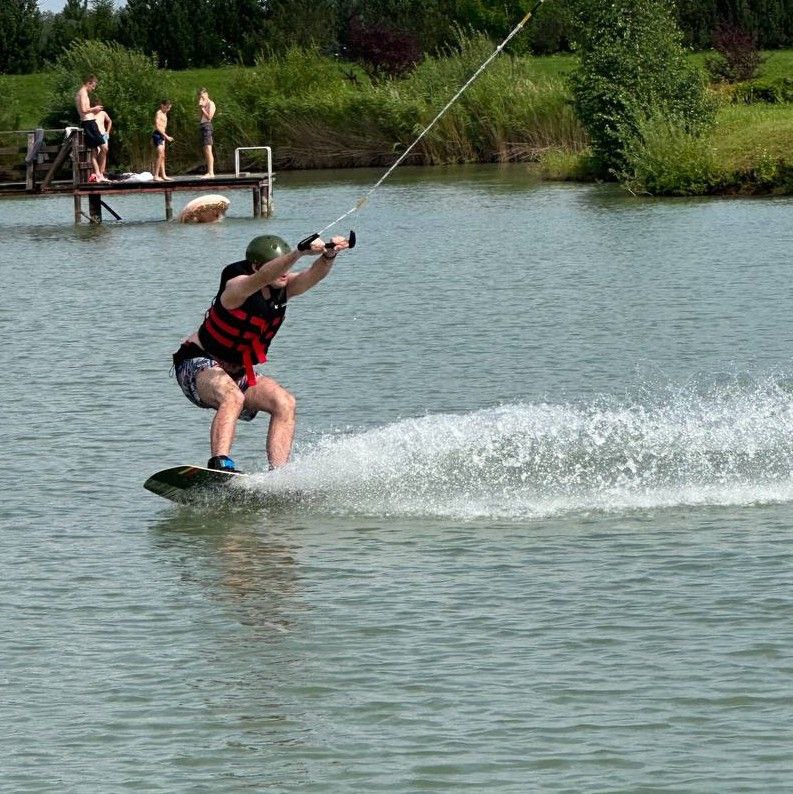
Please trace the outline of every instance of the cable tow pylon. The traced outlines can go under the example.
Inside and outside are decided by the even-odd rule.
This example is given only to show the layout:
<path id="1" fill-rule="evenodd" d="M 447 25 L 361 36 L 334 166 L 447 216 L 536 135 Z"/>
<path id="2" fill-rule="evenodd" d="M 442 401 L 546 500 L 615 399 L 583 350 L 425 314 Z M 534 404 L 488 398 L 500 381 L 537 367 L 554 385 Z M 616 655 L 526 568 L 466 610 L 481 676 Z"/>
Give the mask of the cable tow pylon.
<path id="1" fill-rule="evenodd" d="M 406 158 L 415 147 L 496 57 L 500 54 L 511 39 L 521 31 L 543 3 L 545 0 L 538 0 L 532 8 L 510 32 L 506 37 L 468 80 L 446 104 L 430 123 L 425 127 L 417 137 L 379 179 L 356 203 L 353 207 L 318 231 L 315 235 L 319 236 L 364 207 L 372 195 Z"/>

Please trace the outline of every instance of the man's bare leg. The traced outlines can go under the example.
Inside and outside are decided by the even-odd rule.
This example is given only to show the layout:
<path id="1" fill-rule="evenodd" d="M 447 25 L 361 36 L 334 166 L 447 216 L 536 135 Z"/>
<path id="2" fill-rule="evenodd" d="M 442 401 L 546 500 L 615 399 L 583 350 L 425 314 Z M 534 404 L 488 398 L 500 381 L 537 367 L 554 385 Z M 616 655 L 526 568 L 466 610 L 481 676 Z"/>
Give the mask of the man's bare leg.
<path id="1" fill-rule="evenodd" d="M 296 422 L 296 401 L 293 395 L 274 380 L 263 376 L 258 376 L 256 385 L 246 391 L 244 397 L 244 407 L 250 410 L 268 412 L 271 416 L 267 439 L 267 456 L 271 468 L 277 468 L 287 463 L 291 452 Z"/>
<path id="2" fill-rule="evenodd" d="M 154 179 L 160 181 L 165 179 L 165 172 L 164 165 L 165 155 L 164 144 L 157 147 L 156 152 L 156 157 Z"/>
<path id="3" fill-rule="evenodd" d="M 210 436 L 211 456 L 223 455 L 230 456 L 235 434 L 237 421 L 244 404 L 244 396 L 238 386 L 226 372 L 217 366 L 202 370 L 196 377 L 196 385 L 200 399 L 206 404 L 216 408 L 216 413 L 210 428 Z"/>
<path id="4" fill-rule="evenodd" d="M 98 148 L 94 149 L 91 149 L 91 162 L 95 177 L 96 177 L 97 181 L 104 181 L 104 177 L 100 168 L 99 154 L 98 154 L 100 150 Z"/>
<path id="5" fill-rule="evenodd" d="M 213 150 L 211 145 L 205 145 L 204 149 L 206 164 L 206 168 L 207 168 L 205 176 L 209 178 L 214 178 L 214 161 Z"/>

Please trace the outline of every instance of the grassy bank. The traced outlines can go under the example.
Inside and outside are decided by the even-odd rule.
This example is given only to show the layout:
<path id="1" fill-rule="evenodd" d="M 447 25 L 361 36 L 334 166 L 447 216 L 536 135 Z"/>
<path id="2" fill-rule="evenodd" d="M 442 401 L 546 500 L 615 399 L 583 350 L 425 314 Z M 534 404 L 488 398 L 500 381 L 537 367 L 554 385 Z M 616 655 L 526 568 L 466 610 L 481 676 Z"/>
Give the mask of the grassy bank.
<path id="1" fill-rule="evenodd" d="M 297 50 L 247 68 L 204 69 L 162 73 L 162 91 L 175 101 L 170 126 L 177 140 L 169 155 L 174 173 L 198 169 L 203 161 L 195 129 L 195 90 L 206 86 L 219 106 L 216 121 L 216 152 L 220 166 L 230 167 L 235 146 L 272 144 L 278 169 L 391 164 L 493 49 L 489 42 L 474 37 L 454 56 L 428 59 L 400 79 L 373 82 L 358 67 Z M 587 138 L 571 109 L 565 77 L 576 65 L 572 55 L 537 58 L 497 58 L 413 152 L 409 162 L 419 164 L 508 161 L 529 163 L 548 179 L 581 179 L 587 176 Z M 639 189 L 657 193 L 698 194 L 721 192 L 793 192 L 789 173 L 793 165 L 793 101 L 771 103 L 735 101 L 736 91 L 717 87 L 719 106 L 716 123 L 705 140 L 670 140 L 663 130 L 651 131 L 633 182 Z M 52 106 L 53 74 L 2 77 L 3 88 L 22 128 L 36 126 Z M 148 143 L 145 131 L 154 112 L 150 99 L 139 109 L 132 106 L 141 119 L 140 141 L 115 155 L 119 167 L 139 169 L 147 167 Z M 793 71 L 793 51 L 767 52 L 757 84 L 780 85 Z M 68 105 L 69 98 L 62 90 L 58 102 Z"/>

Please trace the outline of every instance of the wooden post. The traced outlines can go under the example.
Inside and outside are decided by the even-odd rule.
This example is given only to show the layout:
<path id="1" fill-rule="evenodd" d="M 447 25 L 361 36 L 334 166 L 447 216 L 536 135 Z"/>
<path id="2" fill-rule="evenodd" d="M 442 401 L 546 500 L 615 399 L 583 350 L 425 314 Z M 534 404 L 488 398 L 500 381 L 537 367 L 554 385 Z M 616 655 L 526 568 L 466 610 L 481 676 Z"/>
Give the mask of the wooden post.
<path id="1" fill-rule="evenodd" d="M 166 220 L 170 221 L 173 217 L 173 208 L 172 199 L 173 191 L 167 190 L 164 191 L 165 201 L 165 208 Z"/>
<path id="2" fill-rule="evenodd" d="M 72 138 L 72 179 L 73 185 L 78 185 L 80 181 L 80 134 L 74 134 Z"/>
<path id="3" fill-rule="evenodd" d="M 89 194 L 88 198 L 89 200 L 89 214 L 92 223 L 98 224 L 102 224 L 102 204 L 101 197 L 97 194 Z"/>
<path id="4" fill-rule="evenodd" d="M 32 160 L 26 163 L 26 190 L 32 192 L 34 188 L 34 177 L 35 165 L 37 161 L 37 156 L 34 156 Z M 27 136 L 28 144 L 28 153 L 32 153 L 35 140 L 35 133 L 29 132 Z"/>
<path id="5" fill-rule="evenodd" d="M 271 217 L 273 213 L 274 209 L 274 204 L 272 196 L 272 187 L 269 179 L 265 188 L 265 198 L 266 204 L 265 213 L 267 217 Z"/>
<path id="6" fill-rule="evenodd" d="M 255 186 L 252 190 L 253 206 L 253 217 L 256 218 L 261 217 L 261 192 L 259 187 Z"/>
<path id="7" fill-rule="evenodd" d="M 78 131 L 74 137 L 75 145 L 73 153 L 74 159 L 73 183 L 88 183 L 89 173 L 92 172 L 91 153 L 84 145 L 84 132 Z"/>
<path id="8" fill-rule="evenodd" d="M 80 224 L 82 219 L 81 198 L 80 194 L 74 193 L 73 197 L 74 203 L 74 220 L 75 224 Z"/>

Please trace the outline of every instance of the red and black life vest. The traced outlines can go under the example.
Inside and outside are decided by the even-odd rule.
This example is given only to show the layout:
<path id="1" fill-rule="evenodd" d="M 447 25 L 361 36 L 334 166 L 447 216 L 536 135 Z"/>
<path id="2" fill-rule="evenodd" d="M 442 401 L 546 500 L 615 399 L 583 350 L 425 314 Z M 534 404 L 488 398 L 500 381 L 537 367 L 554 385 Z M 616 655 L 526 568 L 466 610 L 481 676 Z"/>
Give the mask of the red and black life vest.
<path id="1" fill-rule="evenodd" d="M 277 289 L 269 287 L 270 297 L 265 297 L 260 290 L 248 297 L 239 308 L 231 310 L 223 307 L 220 298 L 229 280 L 240 275 L 248 275 L 252 272 L 247 262 L 243 260 L 226 266 L 222 271 L 220 287 L 198 331 L 199 340 L 202 346 L 211 356 L 228 365 L 243 367 L 250 386 L 257 383 L 253 365 L 265 363 L 269 345 L 282 324 L 286 310 L 287 297 L 285 288 Z"/>

